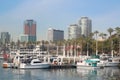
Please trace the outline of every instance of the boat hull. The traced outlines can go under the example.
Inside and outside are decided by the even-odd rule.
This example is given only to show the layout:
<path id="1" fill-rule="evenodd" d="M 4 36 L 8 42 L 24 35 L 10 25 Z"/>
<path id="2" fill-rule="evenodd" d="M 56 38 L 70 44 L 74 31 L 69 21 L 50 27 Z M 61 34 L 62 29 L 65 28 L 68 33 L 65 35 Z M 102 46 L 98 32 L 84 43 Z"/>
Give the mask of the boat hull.
<path id="1" fill-rule="evenodd" d="M 3 68 L 11 68 L 13 65 L 13 63 L 9 63 L 5 62 L 3 64 Z"/>
<path id="2" fill-rule="evenodd" d="M 99 67 L 95 67 L 83 65 L 77 65 L 77 68 L 82 69 L 94 69 L 92 70 L 96 69 L 100 69 L 102 67 L 97 66 Z"/>
<path id="3" fill-rule="evenodd" d="M 117 67 L 120 63 L 116 62 L 107 62 L 105 65 L 105 67 Z"/>
<path id="4" fill-rule="evenodd" d="M 21 69 L 45 69 L 50 67 L 50 64 L 46 63 L 42 63 L 38 65 L 33 65 L 29 64 L 21 63 L 19 67 Z"/>

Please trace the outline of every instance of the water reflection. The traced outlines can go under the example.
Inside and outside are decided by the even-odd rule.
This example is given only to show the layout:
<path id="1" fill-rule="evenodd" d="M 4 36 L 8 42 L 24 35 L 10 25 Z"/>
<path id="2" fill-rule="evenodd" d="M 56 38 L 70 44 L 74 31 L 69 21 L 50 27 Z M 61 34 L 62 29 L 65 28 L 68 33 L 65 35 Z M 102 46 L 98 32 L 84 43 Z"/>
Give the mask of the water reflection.
<path id="1" fill-rule="evenodd" d="M 21 69 L 3 69 L 1 66 L 0 69 L 0 80 L 119 80 L 120 78 L 120 69 L 116 68 L 107 68 L 95 70 L 91 70 L 77 69 L 25 69 L 27 70 Z"/>
<path id="2" fill-rule="evenodd" d="M 120 69 L 119 69 L 116 67 L 112 68 L 114 67 L 111 67 L 107 68 L 95 70 L 91 70 L 83 69 L 77 69 L 77 74 L 80 76 L 81 80 L 119 80 L 120 78 Z"/>

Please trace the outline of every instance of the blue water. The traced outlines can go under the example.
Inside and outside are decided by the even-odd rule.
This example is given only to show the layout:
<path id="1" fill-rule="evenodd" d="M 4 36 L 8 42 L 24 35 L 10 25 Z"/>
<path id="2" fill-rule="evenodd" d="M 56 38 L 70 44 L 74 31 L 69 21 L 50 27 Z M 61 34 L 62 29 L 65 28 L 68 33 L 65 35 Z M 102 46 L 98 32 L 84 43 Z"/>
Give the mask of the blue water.
<path id="1" fill-rule="evenodd" d="M 29 69 L 25 70 L 21 69 L 15 69 L 5 68 L 7 69 L 2 68 L 1 64 L 0 67 L 0 80 L 120 80 L 120 69 L 116 68 L 107 68 L 96 70 L 89 70 L 73 69 Z"/>

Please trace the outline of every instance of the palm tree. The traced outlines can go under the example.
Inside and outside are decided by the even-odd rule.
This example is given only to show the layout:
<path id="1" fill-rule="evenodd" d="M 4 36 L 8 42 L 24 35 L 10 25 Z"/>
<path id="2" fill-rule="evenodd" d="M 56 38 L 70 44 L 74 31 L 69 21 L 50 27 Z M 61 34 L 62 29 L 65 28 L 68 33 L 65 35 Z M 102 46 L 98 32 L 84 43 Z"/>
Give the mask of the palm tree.
<path id="1" fill-rule="evenodd" d="M 103 43 L 104 45 L 103 46 L 105 46 L 105 44 L 104 43 L 106 42 L 106 37 L 107 37 L 107 34 L 104 33 L 104 39 L 105 40 L 104 43 Z M 103 51 L 106 49 L 103 49 Z M 105 48 L 105 47 L 104 47 Z"/>
<path id="2" fill-rule="evenodd" d="M 116 27 L 115 30 L 118 35 L 120 32 L 120 27 Z"/>
<path id="3" fill-rule="evenodd" d="M 120 27 L 116 27 L 115 29 L 117 36 L 118 34 L 119 44 L 119 56 L 120 54 Z"/>
<path id="4" fill-rule="evenodd" d="M 103 46 L 104 40 L 107 35 L 108 34 L 100 33 L 99 35 L 102 39 L 102 53 L 104 52 L 103 49 L 104 51 Z"/>
<path id="5" fill-rule="evenodd" d="M 14 49 L 15 43 L 13 40 L 10 44 L 12 49 L 13 47 Z"/>
<path id="6" fill-rule="evenodd" d="M 90 42 L 94 34 L 95 33 L 91 33 L 88 35 L 89 36 L 85 38 L 86 42 L 86 44 L 87 50 L 86 48 L 87 52 L 87 57 L 89 55 L 90 47 Z"/>
<path id="7" fill-rule="evenodd" d="M 90 33 L 89 35 L 89 39 L 90 37 L 92 39 L 94 35 L 94 33 Z"/>
<path id="8" fill-rule="evenodd" d="M 98 45 L 97 36 L 99 32 L 97 30 L 93 33 L 96 35 L 96 56 L 98 53 Z"/>
<path id="9" fill-rule="evenodd" d="M 89 50 L 92 54 L 94 47 L 93 49 L 93 44 L 94 40 L 93 39 L 94 33 L 90 33 L 89 36 Z"/>
<path id="10" fill-rule="evenodd" d="M 115 31 L 111 28 L 110 27 L 107 31 L 109 32 L 111 38 L 112 32 Z"/>
<path id="11" fill-rule="evenodd" d="M 115 31 L 111 28 L 110 27 L 107 31 L 109 32 L 110 37 L 111 49 L 111 54 L 113 54 L 113 47 L 112 46 L 113 44 L 111 36 L 113 31 Z"/>
<path id="12" fill-rule="evenodd" d="M 84 40 L 84 36 L 80 36 L 79 41 L 81 49 L 80 50 L 80 54 L 82 55 L 83 54 L 84 42 L 85 44 Z"/>
<path id="13" fill-rule="evenodd" d="M 102 39 L 101 43 L 102 41 L 102 54 L 103 52 L 103 43 L 104 33 L 100 33 L 99 35 Z"/>

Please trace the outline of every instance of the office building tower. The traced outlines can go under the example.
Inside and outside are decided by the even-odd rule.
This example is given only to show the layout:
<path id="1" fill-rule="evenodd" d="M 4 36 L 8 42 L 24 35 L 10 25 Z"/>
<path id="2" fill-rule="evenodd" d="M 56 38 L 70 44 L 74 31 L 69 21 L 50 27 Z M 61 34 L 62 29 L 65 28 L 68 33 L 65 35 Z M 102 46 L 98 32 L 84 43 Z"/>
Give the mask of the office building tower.
<path id="1" fill-rule="evenodd" d="M 29 36 L 24 34 L 21 34 L 19 39 L 20 39 L 21 42 L 28 42 L 29 40 Z"/>
<path id="2" fill-rule="evenodd" d="M 1 40 L 2 44 L 5 44 L 10 43 L 10 34 L 7 32 L 1 32 Z"/>
<path id="3" fill-rule="evenodd" d="M 88 37 L 92 31 L 92 21 L 87 17 L 81 17 L 81 19 L 79 21 L 79 25 L 81 28 L 81 35 L 86 36 L 84 37 Z"/>
<path id="4" fill-rule="evenodd" d="M 50 28 L 48 30 L 48 36 L 47 34 L 48 38 L 48 41 L 57 41 L 64 40 L 64 31 L 62 30 L 58 30 Z"/>
<path id="5" fill-rule="evenodd" d="M 81 35 L 81 28 L 76 24 L 71 24 L 68 28 L 68 39 L 75 39 L 80 37 Z"/>
<path id="6" fill-rule="evenodd" d="M 36 22 L 33 20 L 26 20 L 24 23 L 24 34 L 27 35 L 28 35 L 28 41 L 30 41 L 35 42 L 36 40 Z"/>

